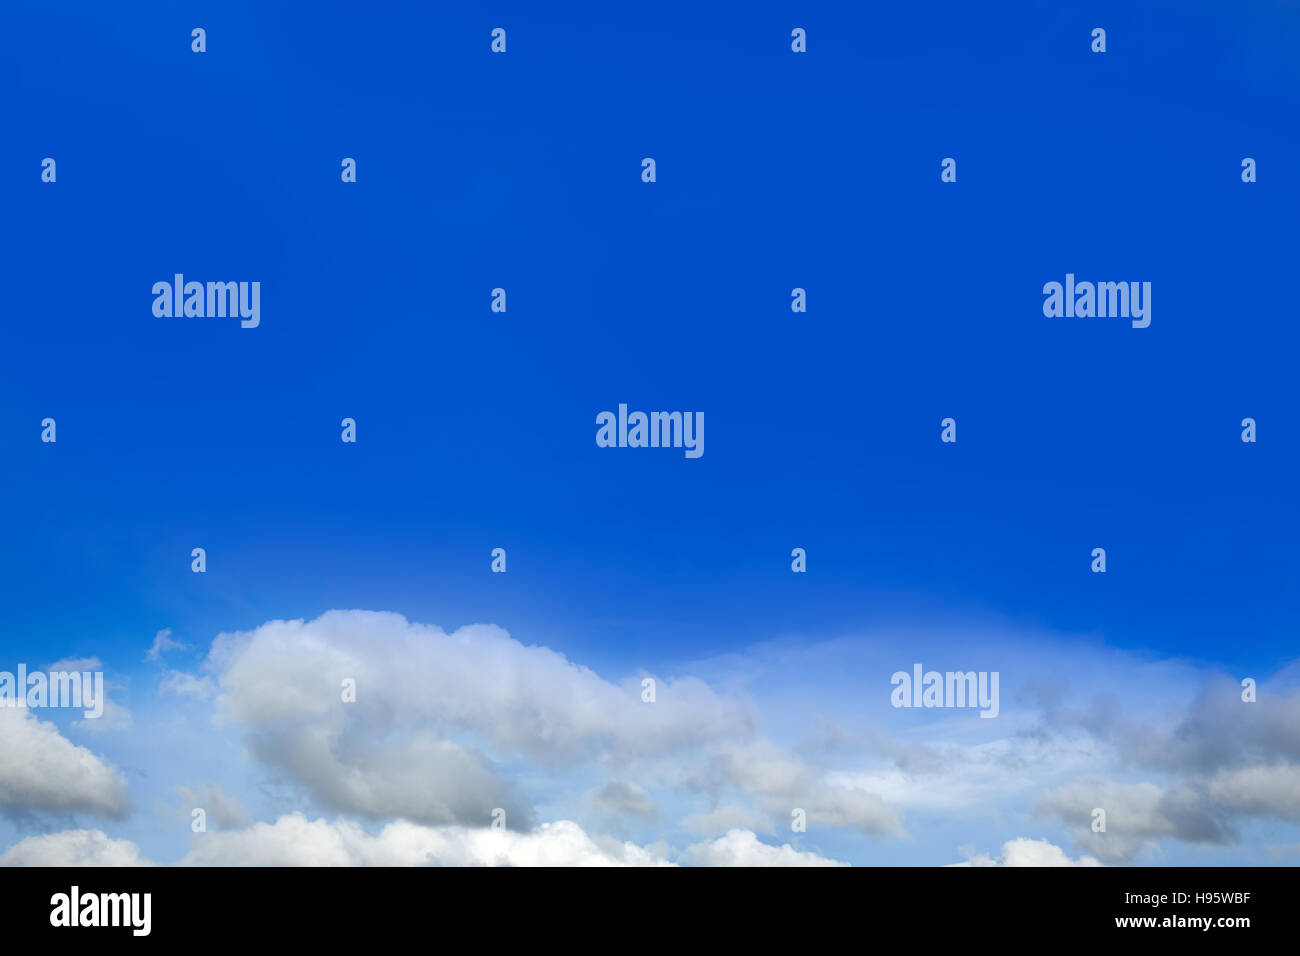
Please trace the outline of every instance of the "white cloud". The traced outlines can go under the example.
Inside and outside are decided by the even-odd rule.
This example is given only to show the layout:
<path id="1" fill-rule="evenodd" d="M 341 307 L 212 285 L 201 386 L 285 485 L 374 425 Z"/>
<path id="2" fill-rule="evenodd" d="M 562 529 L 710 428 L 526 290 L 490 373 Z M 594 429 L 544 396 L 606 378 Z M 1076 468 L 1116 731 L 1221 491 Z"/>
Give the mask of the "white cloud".
<path id="1" fill-rule="evenodd" d="M 28 837 L 0 854 L 0 866 L 83 867 L 127 867 L 156 865 L 141 856 L 139 849 L 132 841 L 111 839 L 101 830 L 69 830 L 52 834 Z"/>
<path id="2" fill-rule="evenodd" d="M 430 827 L 404 821 L 392 823 L 373 835 L 351 821 L 310 820 L 300 812 L 280 817 L 274 824 L 258 823 L 247 829 L 200 835 L 181 865 L 367 866 L 651 866 L 670 865 L 662 856 L 631 843 L 598 842 L 569 820 L 546 824 L 526 833 L 489 828 Z"/>
<path id="3" fill-rule="evenodd" d="M 102 712 L 98 717 L 75 720 L 72 725 L 79 730 L 95 732 L 129 731 L 133 725 L 133 715 L 129 709 L 108 696 L 108 690 L 123 690 L 123 685 L 105 680 L 103 684 L 104 696 Z M 102 673 L 104 669 L 101 659 L 95 656 L 80 658 L 63 658 L 45 666 L 44 670 L 49 673 Z"/>
<path id="4" fill-rule="evenodd" d="M 760 842 L 752 831 L 734 829 L 715 840 L 690 846 L 682 855 L 679 862 L 700 866 L 787 867 L 846 866 L 850 864 L 824 857 L 812 852 L 794 850 L 788 843 L 778 847 Z"/>
<path id="5" fill-rule="evenodd" d="M 617 686 L 545 647 L 523 645 L 495 626 L 473 625 L 448 634 L 435 627 L 412 623 L 396 613 L 332 610 L 312 621 L 272 621 L 250 632 L 221 635 L 214 641 L 208 665 L 221 684 L 221 706 L 231 718 L 250 728 L 266 728 L 284 722 L 324 722 L 340 712 L 339 688 L 345 677 L 357 681 L 357 703 L 350 706 L 361 724 L 391 727 L 415 720 L 451 731 L 470 731 L 482 736 L 499 754 L 519 754 L 552 766 L 571 765 L 601 752 L 621 761 L 695 745 L 699 741 L 751 732 L 755 719 L 750 710 L 719 696 L 701 681 L 691 678 L 659 681 L 656 704 L 641 702 L 639 678 Z"/>
<path id="6" fill-rule="evenodd" d="M 504 809 L 510 827 L 526 827 L 533 822 L 531 807 L 516 796 L 513 788 L 482 755 L 437 736 L 432 730 L 420 729 L 398 737 L 389 737 L 390 725 L 349 727 L 343 712 L 323 721 L 268 729 L 248 739 L 253 754 L 267 764 L 279 768 L 307 787 L 316 798 L 336 809 L 378 820 L 398 817 L 425 823 L 488 823 L 495 808 Z"/>
<path id="7" fill-rule="evenodd" d="M 1004 843 L 1000 857 L 992 858 L 986 855 L 973 856 L 970 860 L 948 865 L 955 867 L 1095 867 L 1103 865 L 1096 859 L 1087 855 L 1073 860 L 1059 847 L 1045 840 L 1018 838 Z"/>
<path id="8" fill-rule="evenodd" d="M 793 794 L 805 789 L 809 780 L 815 776 L 814 771 L 798 756 L 767 740 L 758 740 L 741 747 L 729 748 L 721 755 L 720 762 L 727 777 L 743 791 L 749 793 Z"/>
<path id="9" fill-rule="evenodd" d="M 211 677 L 201 677 L 182 671 L 170 670 L 165 675 L 159 685 L 160 692 L 173 694 L 177 696 L 194 698 L 200 700 L 206 700 L 215 697 L 217 690 L 216 682 Z"/>
<path id="10" fill-rule="evenodd" d="M 810 788 L 803 802 L 809 823 L 825 826 L 840 826 L 853 828 L 868 834 L 900 837 L 905 836 L 899 813 L 885 804 L 876 794 L 864 790 L 831 785 L 821 785 Z M 775 809 L 775 800 L 768 799 L 769 807 Z"/>
<path id="11" fill-rule="evenodd" d="M 865 787 L 847 786 L 832 781 L 819 770 L 808 765 L 801 757 L 766 740 L 758 740 L 744 746 L 728 748 L 718 761 L 726 778 L 746 794 L 759 794 L 769 815 L 788 818 L 794 808 L 804 809 L 809 822 L 826 826 L 850 827 L 872 835 L 904 836 L 901 817 L 897 810 L 888 806 L 878 795 Z"/>
<path id="12" fill-rule="evenodd" d="M 97 717 L 84 718 L 73 721 L 73 726 L 78 729 L 97 733 L 106 732 L 117 732 L 130 730 L 134 723 L 133 715 L 127 707 L 118 703 L 108 696 L 106 690 L 101 714 Z"/>
<path id="13" fill-rule="evenodd" d="M 146 655 L 145 661 L 158 661 L 164 653 L 174 650 L 189 650 L 190 646 L 171 638 L 171 629 L 167 628 L 157 632 L 153 642 Z"/>
<path id="14" fill-rule="evenodd" d="M 1106 757 L 1106 749 L 1090 738 L 1078 736 L 1045 738 L 1026 736 L 1009 736 L 977 744 L 966 744 L 938 741 L 927 744 L 932 759 L 915 769 L 905 769 L 896 762 L 876 766 L 871 769 L 828 773 L 827 783 L 874 792 L 891 806 L 957 815 L 972 808 L 981 808 L 999 800 L 1034 795 L 1048 785 L 1064 783 L 1093 768 Z"/>
<path id="15" fill-rule="evenodd" d="M 1035 815 L 1055 817 L 1073 831 L 1078 846 L 1111 863 L 1126 862 L 1145 850 L 1152 849 L 1160 838 L 1170 837 L 1192 843 L 1222 844 L 1230 841 L 1233 835 L 1221 818 L 1221 814 L 1199 789 L 1185 782 L 1163 787 L 1149 781 L 1123 783 L 1090 775 L 1045 793 L 1035 807 Z M 1106 831 L 1094 832 L 1091 828 L 1095 809 L 1105 810 Z"/>
<path id="16" fill-rule="evenodd" d="M 1300 766 L 1293 764 L 1275 764 L 1220 771 L 1210 782 L 1209 795 L 1217 804 L 1251 815 L 1272 815 L 1294 822 L 1300 822 Z"/>
<path id="17" fill-rule="evenodd" d="M 588 797 L 594 808 L 599 812 L 617 816 L 629 815 L 652 821 L 658 817 L 658 809 L 646 791 L 634 783 L 619 781 L 611 781 L 599 788 L 589 792 Z"/>
<path id="18" fill-rule="evenodd" d="M 521 758 L 553 771 L 592 763 L 620 771 L 636 768 L 681 787 L 733 786 L 778 801 L 785 809 L 805 805 L 811 820 L 876 832 L 901 833 L 897 816 L 869 792 L 820 786 L 821 772 L 759 736 L 754 708 L 745 699 L 720 695 L 697 678 L 659 679 L 655 704 L 642 702 L 639 676 L 616 685 L 547 648 L 522 644 L 497 627 L 475 625 L 449 634 L 390 613 L 333 610 L 312 621 L 272 621 L 252 631 L 219 635 L 204 666 L 219 684 L 218 714 L 244 727 L 252 754 L 300 783 L 330 808 L 376 820 L 401 817 L 421 823 L 482 825 L 495 806 L 505 808 L 512 827 L 529 828 L 532 810 L 500 776 L 493 761 Z M 347 679 L 355 682 L 356 702 L 344 702 L 339 691 Z"/>
<path id="19" fill-rule="evenodd" d="M 73 744 L 61 735 L 53 724 L 36 718 L 29 710 L 0 706 L 0 805 L 38 811 L 60 812 L 85 811 L 113 818 L 122 818 L 127 814 L 128 802 L 125 784 L 117 770 L 84 747 Z"/>
<path id="20" fill-rule="evenodd" d="M 192 849 L 177 865 L 208 866 L 673 866 L 665 846 L 646 847 L 588 834 L 572 820 L 544 824 L 529 832 L 455 826 L 431 827 L 405 821 L 392 822 L 373 834 L 350 820 L 310 819 L 299 811 L 279 818 L 273 823 L 260 822 L 243 828 L 194 835 Z M 74 830 L 27 838 L 0 855 L 0 865 L 29 866 L 127 866 L 152 865 L 129 840 L 112 840 L 99 830 Z M 678 862 L 701 866 L 848 866 L 813 852 L 761 843 L 752 832 L 736 829 L 715 840 L 689 847 Z"/>

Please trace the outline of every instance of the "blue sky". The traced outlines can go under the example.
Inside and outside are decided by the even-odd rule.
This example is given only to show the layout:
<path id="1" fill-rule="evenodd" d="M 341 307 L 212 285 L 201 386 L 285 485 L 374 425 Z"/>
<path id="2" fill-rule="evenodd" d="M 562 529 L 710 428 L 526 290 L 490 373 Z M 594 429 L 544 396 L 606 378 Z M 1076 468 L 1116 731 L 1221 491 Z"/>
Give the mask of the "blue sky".
<path id="1" fill-rule="evenodd" d="M 290 814 L 383 826 L 248 744 L 271 731 L 248 717 L 238 672 L 208 656 L 214 637 L 341 609 L 384 611 L 445 630 L 486 623 L 563 655 L 614 685 L 640 674 L 698 679 L 755 707 L 765 741 L 805 756 L 821 787 L 852 781 L 897 813 L 898 832 L 864 823 L 756 830 L 760 841 L 857 863 L 946 863 L 1028 837 L 1115 862 L 1264 863 L 1299 843 L 1300 807 L 1222 796 L 1240 765 L 1163 766 L 1128 749 L 1142 733 L 1060 718 L 1112 693 L 1128 718 L 1182 740 L 1221 677 L 1272 682 L 1264 720 L 1283 728 L 1244 768 L 1300 767 L 1300 748 L 1284 732 L 1295 698 L 1297 538 L 1294 272 L 1300 17 L 1293 4 L 969 4 L 661 5 L 634 13 L 590 5 L 374 10 L 331 4 L 148 4 L 11 10 L 2 43 L 12 99 L 4 153 L 9 309 L 1 378 L 3 668 L 98 657 L 132 726 L 91 735 L 61 714 L 41 715 L 125 776 L 131 812 L 107 819 L 18 802 L 0 823 L 0 848 L 36 834 L 96 828 L 168 863 L 192 849 L 175 788 L 213 784 L 265 822 Z M 455 732 L 525 796 L 538 822 L 570 820 L 643 846 L 712 840 L 682 823 L 722 797 L 679 773 L 610 756 L 561 767 L 494 746 L 472 721 Z M 1049 795 L 1096 773 L 1121 786 L 1191 787 L 1235 833 L 1203 843 L 1153 828 L 1114 859 L 1074 834 Z M 889 675 L 919 660 L 937 668 L 1002 672 L 1002 718 L 890 709 Z M 596 447 L 594 416 L 618 407 L 704 411 L 706 454 Z M 262 324 L 153 316 L 151 286 L 181 271 L 190 279 L 261 281 Z M 1065 277 L 1152 282 L 1152 323 L 1044 317 L 1042 285 Z M 898 767 L 927 748 L 1008 748 L 1043 777 L 982 791 L 955 756 L 940 777 Z M 657 817 L 597 818 L 584 795 L 616 778 L 650 794 Z M 205 677 L 224 692 L 184 699 L 163 688 L 168 670 Z M 848 750 L 799 750 L 831 724 Z M 159 630 L 189 648 L 143 660 Z M 508 549 L 508 574 L 489 572 L 492 548 Z M 942 788 L 963 795 L 959 807 L 926 803 Z M 207 549 L 208 573 L 190 573 L 191 548 Z M 791 548 L 807 549 L 808 573 L 790 573 Z M 742 795 L 752 804 L 785 797 L 758 785 Z M 358 443 L 339 441 L 341 418 L 356 418 Z M 945 416 L 958 420 L 958 443 L 938 441 Z M 506 55 L 488 51 L 496 26 L 509 31 Z M 808 53 L 791 53 L 791 28 L 807 29 Z M 957 158 L 958 182 L 940 183 L 942 158 Z M 1107 574 L 1090 573 L 1092 548 L 1107 549 Z M 341 158 L 357 159 L 358 182 L 340 182 Z M 58 443 L 38 440 L 44 417 L 57 419 Z M 1242 157 L 1258 161 L 1258 183 L 1241 182 Z M 807 289 L 808 312 L 790 312 L 793 287 Z M 507 289 L 508 311 L 489 311 L 492 288 Z M 194 26 L 207 29 L 207 53 L 190 52 Z M 1240 441 L 1242 418 L 1258 421 L 1259 441 Z M 45 156 L 57 159 L 57 183 L 40 182 Z M 641 182 L 642 157 L 656 158 L 657 182 Z M 1100 25 L 1108 51 L 1088 49 Z"/>

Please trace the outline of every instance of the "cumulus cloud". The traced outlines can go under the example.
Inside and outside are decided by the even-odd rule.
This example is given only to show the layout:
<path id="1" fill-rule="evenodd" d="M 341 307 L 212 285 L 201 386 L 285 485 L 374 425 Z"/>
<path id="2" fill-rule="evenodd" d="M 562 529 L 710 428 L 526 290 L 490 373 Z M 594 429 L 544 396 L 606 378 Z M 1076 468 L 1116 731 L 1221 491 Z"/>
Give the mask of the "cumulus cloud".
<path id="1" fill-rule="evenodd" d="M 967 713 L 902 714 L 889 708 L 886 666 L 878 699 L 866 699 L 851 731 L 838 722 L 861 697 L 857 683 L 842 701 L 824 689 L 840 674 L 863 671 L 844 642 L 808 651 L 808 671 L 798 684 L 801 649 L 784 647 L 769 661 L 743 661 L 750 675 L 770 671 L 764 716 L 796 745 L 766 737 L 748 680 L 658 677 L 655 703 L 641 701 L 641 674 L 611 681 L 545 647 L 525 645 L 497 627 L 475 625 L 449 633 L 384 612 L 332 611 L 312 621 L 272 621 L 250 631 L 217 636 L 199 673 L 165 671 L 160 692 L 214 702 L 215 713 L 297 806 L 356 824 L 288 818 L 250 828 L 247 810 L 214 785 L 179 789 L 184 810 L 202 805 L 226 842 L 197 842 L 194 851 L 251 840 L 258 826 L 270 847 L 292 827 L 327 828 L 311 852 L 374 855 L 388 826 L 410 826 L 428 837 L 423 861 L 480 860 L 494 810 L 505 809 L 513 853 L 537 852 L 542 832 L 523 784 L 538 785 L 539 801 L 557 816 L 592 809 L 617 833 L 625 820 L 662 818 L 649 787 L 697 840 L 677 861 L 772 858 L 805 852 L 761 843 L 754 833 L 782 833 L 798 808 L 819 836 L 843 828 L 874 836 L 904 837 L 903 810 L 919 819 L 911 831 L 924 840 L 926 815 L 973 818 L 1027 810 L 1065 825 L 1083 864 L 1132 862 L 1167 840 L 1206 845 L 1232 844 L 1238 823 L 1253 816 L 1300 823 L 1300 686 L 1261 683 L 1257 703 L 1242 702 L 1236 679 L 1203 677 L 1180 662 L 1143 662 L 1098 651 L 1091 665 L 1077 648 L 1068 670 L 1074 682 L 1094 671 L 1115 682 L 1111 692 L 1077 697 L 1063 677 L 1035 678 L 1031 656 L 1022 659 L 1018 686 L 1004 673 L 1007 702 L 998 721 L 970 721 Z M 126 793 L 117 779 L 119 803 L 86 797 L 93 773 L 64 788 L 63 807 L 123 813 Z M 1006 843 L 999 857 L 972 857 L 971 865 L 1016 865 L 1053 845 L 1029 840 Z M 0 772 L 0 803 L 22 808 L 41 800 L 12 795 L 35 781 Z M 48 726 L 50 753 L 83 753 L 113 780 L 116 772 Z M 599 856 L 623 860 L 634 845 L 582 833 Z M 844 706 L 835 717 L 809 713 L 808 695 L 788 688 L 816 689 L 820 707 Z M 180 643 L 161 631 L 150 653 L 158 660 Z M 543 846 L 579 840 L 562 820 Z M 1093 808 L 1107 811 L 1107 832 L 1091 832 Z M 676 850 L 641 846 L 648 859 L 673 859 Z M 0 736 L 0 771 L 15 742 Z M 870 707 L 884 708 L 872 726 Z"/>
<path id="2" fill-rule="evenodd" d="M 1087 855 L 1073 860 L 1059 847 L 1045 840 L 1018 838 L 1004 843 L 1000 856 L 993 858 L 986 855 L 977 855 L 964 862 L 948 864 L 953 867 L 1095 867 L 1103 865 L 1096 859 Z"/>
<path id="3" fill-rule="evenodd" d="M 1091 774 L 1041 795 L 1035 812 L 1059 819 L 1073 831 L 1078 846 L 1108 862 L 1129 862 L 1167 838 L 1190 844 L 1231 845 L 1238 841 L 1237 825 L 1244 819 L 1261 816 L 1300 824 L 1300 687 L 1288 686 L 1285 668 L 1273 682 L 1260 683 L 1255 701 L 1243 701 L 1239 680 L 1222 675 L 1203 675 L 1192 681 L 1193 692 L 1172 719 L 1139 719 L 1123 713 L 1117 701 L 1095 702 L 1088 711 L 1071 713 L 1059 707 L 1054 710 L 1052 731 L 1072 723 L 1111 748 L 1109 761 L 1116 776 L 1136 768 L 1146 779 L 1125 783 Z M 1095 834 L 1088 825 L 1092 807 L 1107 811 L 1107 831 Z"/>
<path id="4" fill-rule="evenodd" d="M 345 678 L 357 681 L 357 702 L 351 706 L 362 722 L 390 727 L 415 720 L 453 732 L 481 734 L 497 753 L 522 755 L 544 765 L 565 766 L 602 754 L 621 761 L 692 746 L 699 741 L 753 731 L 755 716 L 694 678 L 660 681 L 654 706 L 641 702 L 639 679 L 616 685 L 548 648 L 521 644 L 496 626 L 473 625 L 448 634 L 438 628 L 409 622 L 399 614 L 365 611 L 331 611 L 312 621 L 272 621 L 252 631 L 216 637 L 207 666 L 219 679 L 224 712 L 243 725 L 261 729 L 278 723 L 327 720 L 340 711 L 339 688 Z"/>
<path id="5" fill-rule="evenodd" d="M 1074 834 L 1077 846 L 1109 863 L 1129 862 L 1154 850 L 1166 839 L 1194 845 L 1232 845 L 1239 841 L 1238 825 L 1253 816 L 1300 824 L 1300 661 L 1283 668 L 1270 680 L 1259 680 L 1255 700 L 1243 701 L 1241 681 L 1236 677 L 1193 670 L 1177 662 L 1144 662 L 1132 658 L 1126 666 L 1111 668 L 1118 686 L 1115 693 L 1094 693 L 1083 707 L 1068 705 L 1066 678 L 1027 680 L 1017 697 L 1040 711 L 1040 724 L 1026 733 L 1053 752 L 1074 746 L 1093 750 L 1092 770 L 1063 785 L 1049 785 L 1040 791 L 1034 813 L 1059 819 Z M 1107 812 L 1107 832 L 1092 832 L 1090 825 L 1093 807 Z M 1161 693 L 1129 686 L 1136 678 L 1164 688 Z"/>
<path id="6" fill-rule="evenodd" d="M 868 788 L 828 778 L 823 772 L 808 765 L 799 755 L 765 740 L 758 740 L 744 746 L 732 747 L 714 761 L 725 778 L 745 793 L 759 795 L 769 816 L 789 818 L 794 808 L 803 809 L 810 824 L 853 828 L 870 835 L 904 836 L 901 815 Z"/>
<path id="7" fill-rule="evenodd" d="M 691 846 L 674 862 L 663 847 L 648 847 L 591 835 L 571 820 L 544 824 L 529 832 L 455 826 L 430 827 L 406 821 L 392 822 L 373 834 L 351 820 L 313 819 L 297 812 L 279 817 L 274 823 L 259 822 L 243 828 L 195 835 L 193 848 L 177 865 L 202 866 L 606 866 L 669 866 L 681 863 L 698 866 L 845 866 L 849 864 L 786 845 L 776 846 L 761 843 L 752 832 L 736 829 L 713 841 Z M 137 845 L 125 840 L 112 840 L 99 830 L 71 830 L 45 836 L 29 837 L 0 855 L 0 866 L 134 866 L 157 865 L 142 857 Z"/>
<path id="8" fill-rule="evenodd" d="M 522 759 L 554 772 L 590 762 L 617 771 L 637 767 L 674 785 L 713 790 L 729 786 L 774 802 L 786 816 L 794 806 L 805 807 L 811 821 L 880 833 L 901 833 L 898 816 L 866 790 L 824 785 L 821 771 L 760 736 L 754 707 L 744 698 L 722 695 L 696 678 L 659 679 L 655 703 L 642 702 L 640 676 L 615 684 L 546 647 L 524 645 L 497 627 L 475 625 L 449 634 L 388 612 L 331 611 L 312 621 L 272 621 L 252 631 L 217 636 L 204 667 L 219 688 L 218 714 L 243 728 L 252 754 L 305 787 L 330 809 L 378 820 L 399 817 L 419 823 L 481 825 L 496 807 L 506 809 L 509 826 L 527 831 L 534 822 L 531 808 L 499 774 L 499 761 Z M 645 815 L 651 810 L 624 784 L 598 798 L 607 806 Z M 355 701 L 343 701 L 340 688 L 355 685 Z"/>
<path id="9" fill-rule="evenodd" d="M 1196 698 L 1190 702 L 1185 714 L 1172 728 L 1136 722 L 1126 723 L 1113 738 L 1129 760 L 1144 767 L 1175 773 L 1205 775 L 1225 768 L 1277 763 L 1300 764 L 1300 687 L 1283 690 L 1261 684 L 1256 702 L 1242 702 L 1242 688 L 1236 680 L 1219 674 L 1205 679 Z"/>
<path id="10" fill-rule="evenodd" d="M 483 755 L 438 737 L 432 730 L 421 729 L 397 738 L 386 738 L 390 725 L 349 724 L 341 713 L 333 719 L 269 728 L 249 737 L 250 750 L 260 760 L 283 771 L 308 788 L 317 799 L 335 809 L 377 820 L 399 817 L 423 823 L 487 823 L 497 807 L 504 810 L 510 827 L 528 827 L 534 822 L 531 807 L 516 796 L 514 785 L 504 779 Z"/>
<path id="11" fill-rule="evenodd" d="M 871 835 L 905 836 L 900 815 L 895 809 L 888 807 L 877 794 L 861 789 L 824 784 L 809 789 L 803 802 L 809 824 L 849 827 Z"/>
<path id="12" fill-rule="evenodd" d="M 181 861 L 183 865 L 347 866 L 662 866 L 670 863 L 660 855 L 631 843 L 595 840 L 572 821 L 557 821 L 524 833 L 488 827 L 428 827 L 406 821 L 392 822 L 373 835 L 350 821 L 311 820 L 299 812 L 280 817 L 274 824 L 258 823 L 247 829 L 200 835 L 193 850 Z"/>
<path id="13" fill-rule="evenodd" d="M 139 849 L 132 841 L 110 839 L 103 831 L 82 829 L 29 837 L 14 845 L 0 855 L 0 866 L 85 867 L 127 867 L 156 865 L 141 856 Z"/>
<path id="14" fill-rule="evenodd" d="M 644 789 L 633 783 L 618 781 L 610 781 L 603 786 L 590 792 L 588 796 L 594 808 L 600 812 L 617 816 L 632 816 L 647 820 L 655 820 L 658 816 L 658 809 Z"/>
<path id="15" fill-rule="evenodd" d="M 761 843 L 751 831 L 735 829 L 712 841 L 690 846 L 675 862 L 666 847 L 649 847 L 589 834 L 573 821 L 548 822 L 526 833 L 486 827 L 429 826 L 396 820 L 373 834 L 352 820 L 313 819 L 295 811 L 271 823 L 259 822 L 242 828 L 194 835 L 192 850 L 177 864 L 192 866 L 660 866 L 848 866 L 814 852 Z M 130 866 L 153 865 L 130 840 L 112 840 L 99 830 L 73 830 L 25 839 L 0 855 L 0 866 Z"/>
<path id="16" fill-rule="evenodd" d="M 1044 794 L 1035 808 L 1036 815 L 1056 817 L 1074 832 L 1078 846 L 1109 862 L 1127 862 L 1166 836 L 1190 843 L 1223 844 L 1231 842 L 1235 835 L 1223 818 L 1222 811 L 1200 790 L 1185 782 L 1163 787 L 1151 782 L 1123 783 L 1095 776 L 1083 778 Z M 1091 829 L 1094 809 L 1105 810 L 1106 831 L 1097 833 Z"/>
<path id="17" fill-rule="evenodd" d="M 84 747 L 76 745 L 64 738 L 53 724 L 38 719 L 29 710 L 0 706 L 0 806 L 21 810 L 55 812 L 84 811 L 116 819 L 124 818 L 129 808 L 125 783 L 117 770 Z"/>
<path id="18" fill-rule="evenodd" d="M 1300 824 L 1300 765 L 1279 764 L 1222 770 L 1210 781 L 1208 794 L 1217 804 L 1248 815 L 1269 815 Z"/>
<path id="19" fill-rule="evenodd" d="M 796 850 L 788 844 L 778 847 L 760 842 L 752 831 L 734 829 L 713 841 L 693 845 L 683 853 L 680 862 L 698 866 L 757 867 L 795 867 L 848 866 L 849 864 L 824 857 L 812 852 Z"/>

